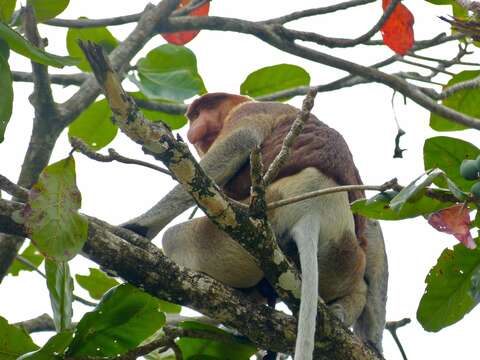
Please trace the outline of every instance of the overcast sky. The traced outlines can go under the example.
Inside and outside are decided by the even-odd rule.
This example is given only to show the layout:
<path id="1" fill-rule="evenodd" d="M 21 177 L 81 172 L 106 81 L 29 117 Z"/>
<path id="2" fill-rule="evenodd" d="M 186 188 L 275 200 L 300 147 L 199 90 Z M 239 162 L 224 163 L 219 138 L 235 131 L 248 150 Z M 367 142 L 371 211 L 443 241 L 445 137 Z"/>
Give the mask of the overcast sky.
<path id="1" fill-rule="evenodd" d="M 391 102 L 393 91 L 382 85 L 363 85 L 350 89 L 318 94 L 313 112 L 322 120 L 342 133 L 350 147 L 365 184 L 380 184 L 396 176 L 403 186 L 423 172 L 422 146 L 426 138 L 439 135 L 456 136 L 479 144 L 472 131 L 452 134 L 436 133 L 428 128 L 429 113 L 410 101 L 405 106 L 400 95 L 394 99 L 396 114 L 406 134 L 402 139 L 402 147 L 407 149 L 403 159 L 392 159 L 396 129 Z M 383 222 L 390 268 L 387 320 L 398 320 L 405 317 L 412 317 L 413 323 L 398 331 L 409 359 L 469 359 L 478 357 L 477 332 L 480 316 L 476 308 L 457 324 L 435 334 L 425 332 L 415 320 L 416 309 L 424 290 L 424 278 L 444 248 L 457 244 L 452 237 L 435 231 L 422 218 L 398 222 Z M 262 67 L 282 63 L 296 64 L 303 67 L 310 73 L 313 85 L 325 83 L 346 74 L 284 53 L 250 36 L 210 31 L 204 31 L 187 46 L 197 54 L 199 71 L 209 91 L 238 92 L 241 83 L 250 72 Z M 173 181 L 160 173 L 129 165 L 107 164 L 96 163 L 76 154 L 78 185 L 83 195 L 82 211 L 115 224 L 125 221 L 144 211 L 173 186 Z M 0 287 L 0 314 L 12 322 L 28 319 L 50 311 L 49 298 L 43 279 L 35 274 L 21 272 L 20 279 L 6 278 Z M 33 88 L 28 84 L 15 84 L 15 101 L 12 119 L 7 130 L 5 143 L 0 144 L 1 173 L 13 180 L 17 178 L 31 130 L 33 112 L 27 98 Z M 345 12 L 309 19 L 295 24 L 296 28 L 339 37 L 356 37 L 370 28 L 382 13 L 379 2 Z M 216 0 L 211 3 L 211 14 L 253 20 L 262 20 L 302 9 L 331 4 L 339 1 Z M 65 18 L 84 16 L 91 18 L 108 17 L 140 12 L 148 1 L 106 0 L 71 0 L 69 7 L 61 16 Z M 412 10 L 416 19 L 415 30 L 417 39 L 428 39 L 449 28 L 436 16 L 449 14 L 449 8 L 434 6 L 425 1 L 405 0 L 404 4 Z M 391 55 L 391 51 L 384 47 L 361 47 L 354 49 L 341 49 L 332 52 L 337 55 L 367 65 Z M 66 30 L 41 25 L 40 32 L 49 38 L 49 51 L 59 54 L 66 54 L 65 38 Z M 110 146 L 125 155 L 140 158 L 144 156 L 139 147 L 120 134 Z M 390 335 L 385 332 L 384 339 L 385 357 L 390 360 L 402 359 Z M 65 132 L 60 138 L 51 162 L 67 157 L 70 149 Z M 436 50 L 421 53 L 451 59 L 456 53 L 456 44 L 451 43 Z M 73 273 L 88 273 L 87 266 L 94 266 L 80 256 L 71 262 Z M 58 103 L 66 100 L 77 88 L 55 86 L 55 93 Z M 12 55 L 10 64 L 13 70 L 29 70 L 29 62 L 24 58 Z M 132 25 L 111 28 L 114 35 L 121 40 L 131 31 Z M 145 55 L 149 50 L 165 42 L 157 35 L 137 58 Z M 80 318 L 86 307 L 75 304 L 75 321 Z M 75 293 L 85 297 L 89 296 L 77 286 Z M 294 105 L 301 105 L 301 97 L 290 101 Z M 44 334 L 34 336 L 39 342 L 47 338 Z M 404 65 L 395 69 L 411 69 Z M 439 77 L 445 83 L 449 77 Z M 73 67 L 66 71 L 77 72 Z"/>

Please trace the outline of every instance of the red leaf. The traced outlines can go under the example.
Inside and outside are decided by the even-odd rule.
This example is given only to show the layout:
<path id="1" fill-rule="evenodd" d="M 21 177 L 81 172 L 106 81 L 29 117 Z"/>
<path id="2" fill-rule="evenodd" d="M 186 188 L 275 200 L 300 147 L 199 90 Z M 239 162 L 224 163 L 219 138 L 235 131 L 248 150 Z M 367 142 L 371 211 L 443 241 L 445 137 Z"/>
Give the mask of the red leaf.
<path id="1" fill-rule="evenodd" d="M 454 235 L 460 242 L 464 244 L 467 248 L 474 249 L 476 245 L 470 233 L 470 224 L 469 209 L 463 205 L 459 204 L 439 211 L 430 215 L 428 219 L 429 224 L 439 231 Z"/>
<path id="2" fill-rule="evenodd" d="M 414 18 L 411 12 L 401 3 L 399 3 L 391 15 L 381 28 L 384 43 L 396 53 L 402 55 L 406 54 L 412 47 L 414 42 L 414 32 L 413 30 Z M 387 8 L 391 1 L 392 0 L 382 0 L 382 6 L 384 10 Z"/>
<path id="3" fill-rule="evenodd" d="M 196 30 L 194 31 L 189 31 L 169 33 L 162 33 L 161 36 L 169 43 L 177 45 L 183 45 L 191 41 L 201 30 Z M 209 11 L 210 2 L 206 2 L 206 3 L 190 12 L 188 15 L 191 16 L 204 16 L 208 15 Z M 190 3 L 192 0 L 181 0 L 181 1 L 177 9 L 181 8 Z"/>

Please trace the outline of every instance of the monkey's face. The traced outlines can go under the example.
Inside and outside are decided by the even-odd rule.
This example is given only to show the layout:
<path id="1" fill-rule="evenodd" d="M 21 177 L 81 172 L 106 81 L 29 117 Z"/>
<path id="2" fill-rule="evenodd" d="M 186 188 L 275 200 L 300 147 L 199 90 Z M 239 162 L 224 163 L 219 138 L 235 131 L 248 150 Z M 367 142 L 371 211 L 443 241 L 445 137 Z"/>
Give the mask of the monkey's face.
<path id="1" fill-rule="evenodd" d="M 223 121 L 221 108 L 217 107 L 218 108 L 208 108 L 200 110 L 197 117 L 190 121 L 190 127 L 187 133 L 188 140 L 194 145 L 201 156 L 206 153 L 218 136 L 223 126 Z"/>

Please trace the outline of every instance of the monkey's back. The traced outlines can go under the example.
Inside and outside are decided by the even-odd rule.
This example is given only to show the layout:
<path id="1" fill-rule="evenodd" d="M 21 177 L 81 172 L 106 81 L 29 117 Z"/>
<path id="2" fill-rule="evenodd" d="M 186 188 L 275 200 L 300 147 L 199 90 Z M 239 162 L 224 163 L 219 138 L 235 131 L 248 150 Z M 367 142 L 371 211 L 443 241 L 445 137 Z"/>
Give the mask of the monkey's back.
<path id="1" fill-rule="evenodd" d="M 333 180 L 339 185 L 360 185 L 362 182 L 350 151 L 343 137 L 335 130 L 327 125 L 311 114 L 302 131 L 293 144 L 290 157 L 287 162 L 281 169 L 276 179 L 293 175 L 308 167 L 314 167 Z M 272 122 L 271 135 L 267 136 L 261 147 L 262 158 L 264 166 L 268 168 L 280 151 L 284 140 L 300 110 L 287 104 L 275 103 L 248 102 L 240 105 L 230 114 L 229 123 L 248 121 L 252 118 L 254 114 L 273 117 Z M 225 185 L 225 190 L 229 196 L 238 200 L 248 198 L 251 184 L 250 177 L 250 164 L 247 162 L 233 179 Z M 362 235 L 365 225 L 365 218 L 355 215 L 355 229 L 360 242 L 364 245 L 364 239 Z M 365 196 L 363 191 L 349 191 L 349 201 L 352 202 Z"/>

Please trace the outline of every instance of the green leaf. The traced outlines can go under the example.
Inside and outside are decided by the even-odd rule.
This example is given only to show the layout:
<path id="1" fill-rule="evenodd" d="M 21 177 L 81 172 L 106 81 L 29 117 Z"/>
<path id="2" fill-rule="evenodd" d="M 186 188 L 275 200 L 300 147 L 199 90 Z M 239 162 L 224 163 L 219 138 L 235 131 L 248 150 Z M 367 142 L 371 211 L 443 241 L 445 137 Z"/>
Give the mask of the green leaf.
<path id="1" fill-rule="evenodd" d="M 25 39 L 15 31 L 4 24 L 0 22 L 0 39 L 3 39 L 9 45 L 10 49 L 22 55 L 27 57 L 36 62 L 42 64 L 61 68 L 68 65 L 76 65 L 79 61 L 78 59 L 67 57 L 63 57 L 48 53 L 36 47 Z"/>
<path id="2" fill-rule="evenodd" d="M 444 171 L 447 176 L 463 191 L 470 191 L 471 186 L 476 182 L 464 179 L 460 174 L 460 166 L 463 160 L 468 159 L 475 159 L 480 153 L 480 149 L 468 142 L 459 139 L 442 136 L 427 139 L 424 144 L 423 153 L 424 151 L 424 163 L 425 169 L 438 168 Z M 437 178 L 434 182 L 436 185 L 444 188 L 448 186 L 444 178 Z"/>
<path id="3" fill-rule="evenodd" d="M 240 89 L 240 93 L 254 98 L 302 86 L 308 86 L 310 83 L 310 74 L 302 68 L 298 66 L 289 64 L 281 64 L 262 68 L 251 73 L 241 85 Z M 292 97 L 281 99 L 281 101 L 286 101 Z"/>
<path id="4" fill-rule="evenodd" d="M 390 202 L 390 208 L 397 212 L 401 211 L 402 208 L 408 201 L 413 202 L 418 198 L 422 196 L 425 188 L 433 183 L 434 179 L 444 175 L 443 171 L 439 169 L 434 169 L 428 171 L 413 181 L 399 192 Z"/>
<path id="5" fill-rule="evenodd" d="M 0 117 L 0 144 L 4 139 L 4 134 L 12 113 L 13 99 L 13 95 L 12 76 L 7 59 L 7 58 L 0 54 Z"/>
<path id="6" fill-rule="evenodd" d="M 72 305 L 73 299 L 73 280 L 70 274 L 69 266 L 67 262 L 61 262 L 57 263 L 50 260 L 46 259 L 45 263 L 46 277 L 51 303 L 53 311 L 55 328 L 59 332 L 70 329 L 72 325 L 71 321 L 73 313 Z"/>
<path id="7" fill-rule="evenodd" d="M 99 27 L 97 28 L 86 28 L 82 29 L 70 28 L 67 33 L 67 49 L 69 54 L 73 57 L 79 58 L 81 60 L 77 67 L 83 71 L 91 72 L 91 68 L 78 44 L 78 40 L 87 41 L 91 41 L 99 45 L 100 44 L 107 54 L 111 52 L 118 44 L 118 41 L 106 27 Z M 86 19 L 83 17 L 79 19 Z"/>
<path id="8" fill-rule="evenodd" d="M 34 8 L 37 22 L 44 22 L 55 17 L 64 11 L 69 4 L 69 0 L 28 0 L 27 4 L 32 6 Z"/>
<path id="9" fill-rule="evenodd" d="M 187 118 L 183 114 L 179 115 L 171 114 L 159 111 L 149 110 L 139 106 L 142 112 L 147 119 L 153 122 L 161 122 L 169 126 L 173 130 L 178 129 L 184 126 L 187 122 Z M 143 93 L 139 92 L 129 93 L 133 98 L 141 100 L 146 100 L 158 103 L 171 104 L 183 104 L 183 102 L 180 103 L 176 102 L 164 101 L 152 99 L 148 99 Z"/>
<path id="10" fill-rule="evenodd" d="M 25 354 L 18 358 L 17 360 L 59 360 L 64 353 L 68 346 L 72 340 L 73 334 L 73 330 L 72 330 L 59 333 L 50 338 L 44 346 L 40 349 L 36 351 Z"/>
<path id="11" fill-rule="evenodd" d="M 119 285 L 119 282 L 113 278 L 110 277 L 106 274 L 100 270 L 93 268 L 89 268 L 90 275 L 81 275 L 77 274 L 75 277 L 78 284 L 83 288 L 88 291 L 90 296 L 94 299 L 99 299 L 110 289 L 115 286 Z"/>
<path id="12" fill-rule="evenodd" d="M 16 0 L 0 0 L 0 21 L 6 22 L 7 24 L 10 19 L 14 11 L 16 3 Z"/>
<path id="13" fill-rule="evenodd" d="M 25 225 L 32 241 L 42 254 L 58 261 L 67 261 L 75 256 L 81 249 L 87 238 L 88 224 L 87 220 L 78 213 L 81 203 L 81 195 L 76 185 L 75 174 L 75 163 L 73 157 L 69 157 L 45 168 L 40 175 L 38 182 L 32 186 L 27 204 L 23 213 L 25 220 Z"/>
<path id="14" fill-rule="evenodd" d="M 206 92 L 204 84 L 202 79 L 198 73 L 195 54 L 190 50 L 185 47 L 169 44 L 165 44 L 150 51 L 145 58 L 140 59 L 137 64 L 139 80 L 137 84 L 142 92 L 146 96 L 150 98 L 180 101 L 190 98 L 197 94 L 201 94 Z"/>
<path id="15" fill-rule="evenodd" d="M 13 325 L 9 325 L 5 318 L 0 317 L 0 360 L 15 360 L 21 355 L 38 349 L 38 346 L 34 344 L 32 340 L 28 334 L 22 329 L 18 327 Z"/>
<path id="16" fill-rule="evenodd" d="M 480 117 L 480 108 L 478 104 L 480 100 L 480 89 L 465 89 L 457 92 L 442 101 L 442 105 L 446 106 L 452 109 L 476 118 Z M 450 131 L 463 130 L 469 128 L 463 125 L 455 123 L 436 114 L 431 113 L 430 122 L 430 127 L 435 130 L 440 131 Z M 470 80 L 480 75 L 480 71 L 462 71 L 451 79 L 446 86 L 447 88 L 457 83 Z"/>
<path id="17" fill-rule="evenodd" d="M 111 290 L 104 296 L 95 310 L 86 314 L 77 325 L 74 338 L 67 352 L 67 356 L 71 357 L 94 356 L 106 356 L 111 357 L 122 354 L 135 347 L 162 327 L 165 322 L 165 315 L 159 311 L 157 299 L 142 291 L 128 284 L 122 284 Z"/>
<path id="18" fill-rule="evenodd" d="M 427 286 L 426 291 L 421 300 L 417 312 L 417 318 L 426 331 L 438 331 L 460 320 L 477 305 L 480 300 L 480 247 L 474 250 L 468 249 L 463 244 L 458 244 L 452 249 L 445 249 L 439 258 L 436 265 L 432 268 L 426 279 Z"/>
<path id="19" fill-rule="evenodd" d="M 179 305 L 162 300 L 158 299 L 159 307 L 159 309 L 163 312 L 169 313 L 176 314 L 180 313 L 182 309 L 183 308 Z"/>
<path id="20" fill-rule="evenodd" d="M 69 125 L 69 137 L 78 137 L 95 150 L 99 150 L 109 144 L 116 136 L 118 128 L 112 121 L 112 113 L 110 108 L 106 99 L 103 99 L 92 104 L 77 117 L 74 122 Z"/>
<path id="21" fill-rule="evenodd" d="M 38 267 L 42 262 L 44 258 L 38 251 L 31 242 L 28 247 L 19 255 L 27 260 L 33 265 L 38 268 Z M 23 270 L 28 271 L 33 271 L 32 268 L 22 263 L 16 258 L 8 270 L 8 273 L 14 276 L 18 276 L 19 272 Z"/>
<path id="22" fill-rule="evenodd" d="M 426 196 L 421 196 L 413 202 L 406 202 L 398 213 L 390 207 L 390 201 L 398 194 L 393 191 L 388 191 L 383 193 L 380 193 L 368 200 L 363 199 L 355 201 L 351 206 L 352 212 L 370 218 L 385 220 L 400 220 L 414 217 L 422 215 L 426 215 L 448 207 L 453 203 L 441 202 Z"/>
<path id="23" fill-rule="evenodd" d="M 9 58 L 10 53 L 10 49 L 6 41 L 4 41 L 1 37 L 0 40 L 0 57 L 1 55 L 4 59 L 8 60 Z"/>
<path id="24" fill-rule="evenodd" d="M 192 359 L 218 359 L 241 360 L 248 360 L 257 351 L 256 347 L 247 341 L 242 341 L 237 337 L 231 336 L 231 341 L 226 342 L 204 339 L 182 337 L 176 342 L 182 351 L 183 356 L 185 360 Z M 193 329 L 227 336 L 232 335 L 213 326 L 191 321 L 179 323 L 180 327 L 187 329 Z"/>

